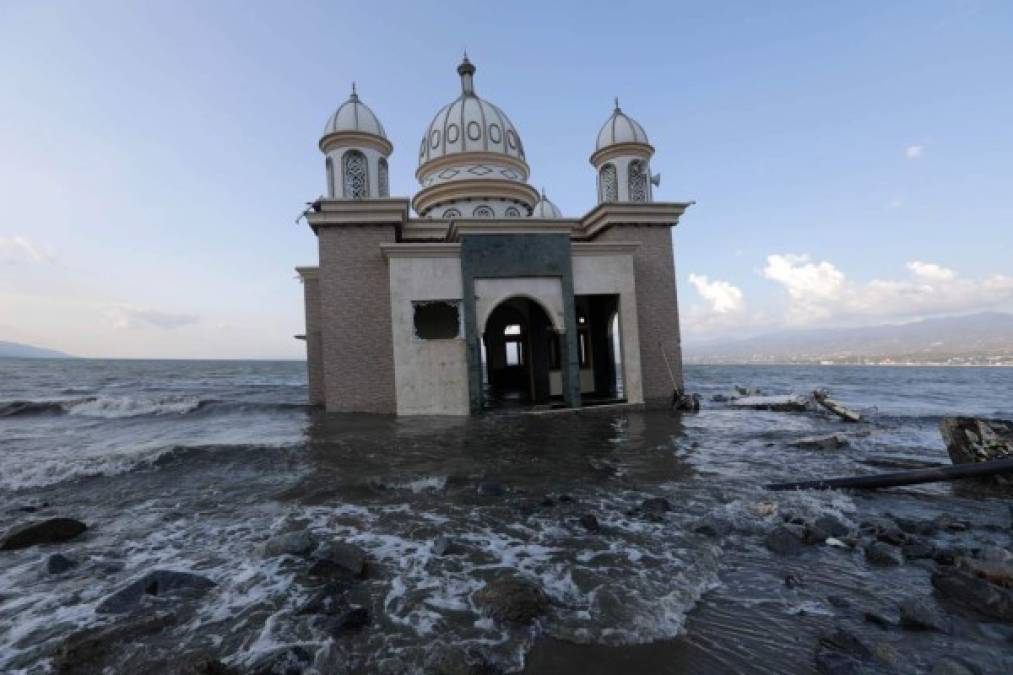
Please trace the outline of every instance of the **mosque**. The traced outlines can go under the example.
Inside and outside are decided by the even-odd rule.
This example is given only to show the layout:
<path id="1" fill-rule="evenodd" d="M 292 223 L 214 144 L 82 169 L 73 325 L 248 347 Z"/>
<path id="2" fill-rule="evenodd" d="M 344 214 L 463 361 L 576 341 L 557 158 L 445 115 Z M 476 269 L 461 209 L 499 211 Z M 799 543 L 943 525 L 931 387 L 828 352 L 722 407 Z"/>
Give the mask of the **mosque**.
<path id="1" fill-rule="evenodd" d="M 671 230 L 691 203 L 654 201 L 659 178 L 651 173 L 652 146 L 642 126 L 617 105 L 599 131 L 589 160 L 597 175 L 597 204 L 581 217 L 565 217 L 546 195 L 528 184 L 530 171 L 520 133 L 502 109 L 477 95 L 474 82 L 476 67 L 465 57 L 458 67 L 460 94 L 436 113 L 420 141 L 416 174 L 420 188 L 411 199 L 390 196 L 388 159 L 394 148 L 377 116 L 354 92 L 329 118 L 319 143 L 326 164 L 326 192 L 306 211 L 306 219 L 318 241 L 319 265 L 297 268 L 303 287 L 310 402 L 333 412 L 468 415 L 499 407 L 574 407 L 612 403 L 670 405 L 673 387 L 683 388 L 682 363 Z"/>

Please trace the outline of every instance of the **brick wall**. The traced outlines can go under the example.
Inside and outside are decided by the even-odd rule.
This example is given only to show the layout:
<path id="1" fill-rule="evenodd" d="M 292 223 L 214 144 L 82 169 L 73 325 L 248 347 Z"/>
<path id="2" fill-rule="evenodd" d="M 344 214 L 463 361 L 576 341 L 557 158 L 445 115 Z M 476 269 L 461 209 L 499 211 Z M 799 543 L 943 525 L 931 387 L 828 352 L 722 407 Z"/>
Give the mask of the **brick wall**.
<path id="1" fill-rule="evenodd" d="M 391 225 L 320 227 L 319 232 L 319 269 L 322 354 L 326 408 L 330 412 L 395 413 L 394 363 L 391 330 L 391 316 L 388 268 L 379 244 L 395 242 L 395 228 Z"/>
<path id="2" fill-rule="evenodd" d="M 636 241 L 642 243 L 634 255 L 642 378 L 645 403 L 656 406 L 670 405 L 673 385 L 661 350 L 663 346 L 678 386 L 683 387 L 682 359 L 671 228 L 663 226 L 619 225 L 610 228 L 597 237 L 595 241 Z"/>

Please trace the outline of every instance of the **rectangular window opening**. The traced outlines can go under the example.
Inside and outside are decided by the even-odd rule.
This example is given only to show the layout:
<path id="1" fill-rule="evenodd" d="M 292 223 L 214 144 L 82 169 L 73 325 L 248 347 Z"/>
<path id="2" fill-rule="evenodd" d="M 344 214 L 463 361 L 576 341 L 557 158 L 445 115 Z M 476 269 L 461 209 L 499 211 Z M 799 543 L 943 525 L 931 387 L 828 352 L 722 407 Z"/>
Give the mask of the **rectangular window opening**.
<path id="1" fill-rule="evenodd" d="M 459 301 L 422 301 L 413 303 L 413 317 L 415 338 L 425 340 L 452 339 L 460 337 L 461 327 Z"/>

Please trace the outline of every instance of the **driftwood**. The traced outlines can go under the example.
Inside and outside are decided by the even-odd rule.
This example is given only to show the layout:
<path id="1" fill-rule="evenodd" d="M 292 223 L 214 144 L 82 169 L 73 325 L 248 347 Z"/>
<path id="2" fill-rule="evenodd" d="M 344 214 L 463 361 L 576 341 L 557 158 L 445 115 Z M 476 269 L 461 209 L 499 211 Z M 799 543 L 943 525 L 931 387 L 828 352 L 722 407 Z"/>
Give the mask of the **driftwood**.
<path id="1" fill-rule="evenodd" d="M 896 472 L 866 476 L 846 477 L 820 480 L 770 484 L 765 487 L 769 490 L 780 491 L 810 489 L 820 490 L 846 488 L 870 489 L 918 484 L 932 482 L 948 481 L 957 479 L 990 476 L 1013 472 L 1013 458 L 1008 458 L 989 461 Z"/>
<path id="2" fill-rule="evenodd" d="M 804 412 L 808 410 L 808 403 L 804 397 L 789 395 L 787 396 L 750 396 L 737 399 L 730 403 L 731 407 L 736 408 L 781 412 Z"/>
<path id="3" fill-rule="evenodd" d="M 847 421 L 854 422 L 858 422 L 862 419 L 860 414 L 850 410 L 838 402 L 828 398 L 826 393 L 822 391 L 817 390 L 813 392 L 813 398 L 818 404 Z"/>

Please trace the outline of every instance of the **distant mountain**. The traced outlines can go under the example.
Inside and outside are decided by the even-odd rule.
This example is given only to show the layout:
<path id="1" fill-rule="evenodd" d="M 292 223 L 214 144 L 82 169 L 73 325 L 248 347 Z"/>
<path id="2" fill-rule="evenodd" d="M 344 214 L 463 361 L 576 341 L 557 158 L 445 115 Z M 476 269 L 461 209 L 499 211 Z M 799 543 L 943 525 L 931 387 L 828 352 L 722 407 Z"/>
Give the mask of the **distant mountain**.
<path id="1" fill-rule="evenodd" d="M 687 363 L 897 363 L 953 365 L 1013 365 L 1013 314 L 991 312 L 963 316 L 929 319 L 902 324 L 849 328 L 785 331 L 739 340 L 690 343 L 684 345 L 684 356 Z"/>
<path id="2" fill-rule="evenodd" d="M 57 351 L 14 342 L 0 341 L 0 358 L 71 358 L 68 354 Z"/>

